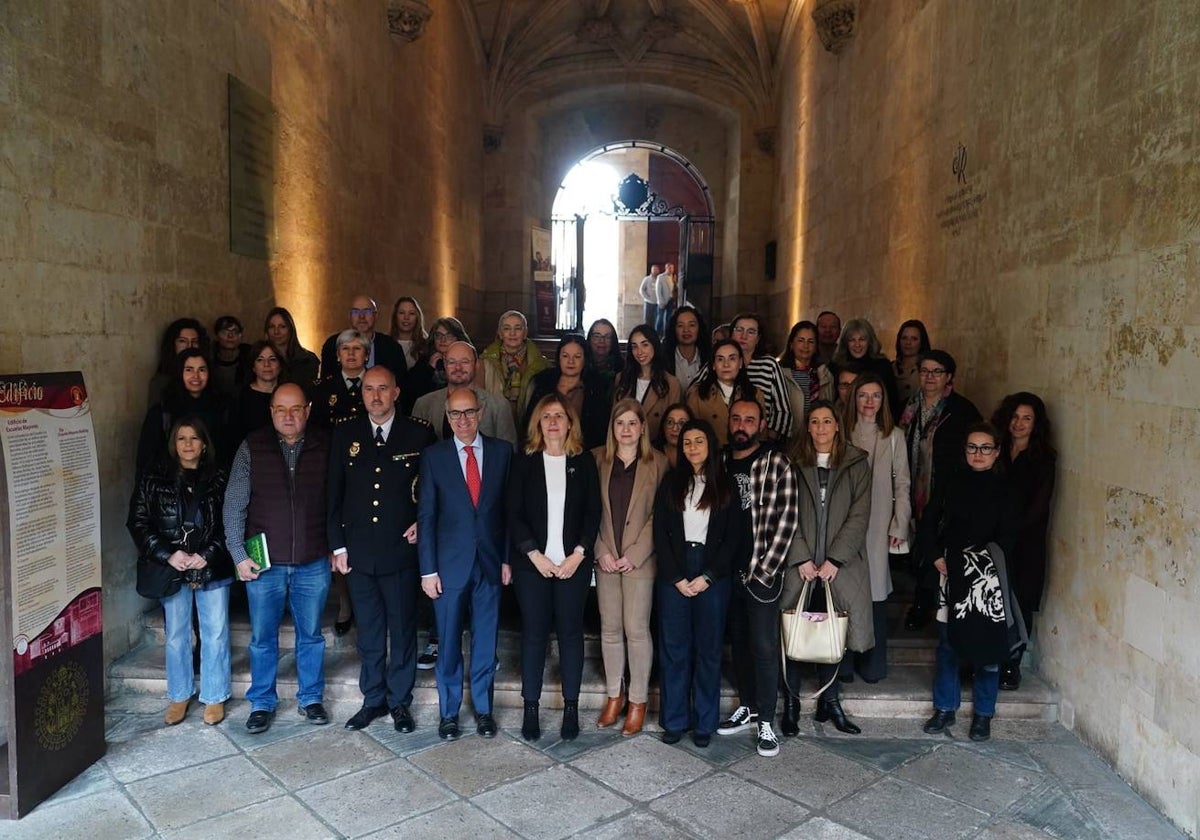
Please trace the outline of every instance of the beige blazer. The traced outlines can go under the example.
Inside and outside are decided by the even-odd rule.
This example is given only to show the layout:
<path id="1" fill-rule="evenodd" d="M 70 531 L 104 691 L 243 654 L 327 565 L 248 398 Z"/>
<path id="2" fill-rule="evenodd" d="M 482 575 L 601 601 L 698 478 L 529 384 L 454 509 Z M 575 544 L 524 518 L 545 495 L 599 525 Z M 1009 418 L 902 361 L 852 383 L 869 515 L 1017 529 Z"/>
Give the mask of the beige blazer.
<path id="1" fill-rule="evenodd" d="M 667 394 L 661 396 L 652 388 L 648 388 L 642 400 L 642 405 L 646 418 L 646 425 L 650 440 L 657 440 L 664 414 L 669 406 L 683 400 L 682 390 L 679 381 L 673 374 L 665 374 L 668 386 Z M 614 403 L 620 399 L 616 394 L 614 389 Z"/>
<path id="2" fill-rule="evenodd" d="M 613 466 L 606 460 L 603 446 L 592 450 L 598 468 L 602 509 L 601 521 L 595 547 L 595 559 L 611 554 L 614 558 L 626 556 L 635 567 L 627 576 L 633 578 L 647 579 L 655 576 L 652 517 L 655 497 L 660 483 L 669 468 L 666 457 L 652 449 L 652 462 L 638 462 L 633 489 L 624 527 L 621 546 L 616 546 L 608 488 Z"/>

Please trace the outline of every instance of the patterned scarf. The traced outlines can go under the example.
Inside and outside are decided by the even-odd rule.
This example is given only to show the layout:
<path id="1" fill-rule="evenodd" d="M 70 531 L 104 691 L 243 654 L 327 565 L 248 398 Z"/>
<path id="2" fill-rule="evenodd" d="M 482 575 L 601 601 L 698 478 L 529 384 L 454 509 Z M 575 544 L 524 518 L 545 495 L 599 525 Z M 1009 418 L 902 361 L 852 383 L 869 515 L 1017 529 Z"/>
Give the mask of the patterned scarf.
<path id="1" fill-rule="evenodd" d="M 509 353 L 500 347 L 500 358 L 501 368 L 506 372 L 504 384 L 504 395 L 509 402 L 515 404 L 519 398 L 523 382 L 523 374 L 527 359 L 527 345 L 523 344 L 515 353 Z"/>
<path id="2" fill-rule="evenodd" d="M 907 435 L 909 444 L 909 459 L 912 477 L 913 515 L 918 521 L 930 497 L 933 477 L 933 442 L 934 434 L 941 421 L 947 398 L 953 390 L 952 385 L 948 385 L 932 408 L 925 409 L 923 394 L 919 393 L 909 400 L 901 417 L 900 424 L 907 432 L 911 429 L 916 433 Z"/>

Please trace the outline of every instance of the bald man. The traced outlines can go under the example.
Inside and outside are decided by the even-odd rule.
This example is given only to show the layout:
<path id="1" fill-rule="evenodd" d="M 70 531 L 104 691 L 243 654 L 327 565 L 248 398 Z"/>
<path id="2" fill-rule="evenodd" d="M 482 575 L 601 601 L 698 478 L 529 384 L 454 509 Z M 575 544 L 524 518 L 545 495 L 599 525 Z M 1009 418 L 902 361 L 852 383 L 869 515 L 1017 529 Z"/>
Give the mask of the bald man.
<path id="1" fill-rule="evenodd" d="M 445 415 L 450 396 L 464 390 L 473 392 L 477 401 L 479 432 L 487 436 L 503 440 L 515 448 L 518 439 L 511 409 L 507 401 L 482 388 L 474 387 L 477 365 L 476 349 L 470 343 L 459 341 L 450 345 L 443 356 L 448 386 L 419 397 L 414 405 L 411 416 L 429 421 L 440 440 L 453 436 L 453 427 Z"/>
<path id="2" fill-rule="evenodd" d="M 364 367 L 368 369 L 380 364 L 390 369 L 398 380 L 402 380 L 407 369 L 407 361 L 403 350 L 398 343 L 388 335 L 376 331 L 378 308 L 376 302 L 371 297 L 359 294 L 351 300 L 349 312 L 349 327 L 363 336 L 368 344 L 368 352 Z M 322 347 L 321 356 L 321 378 L 337 375 L 341 369 L 337 343 L 340 332 L 329 336 Z"/>

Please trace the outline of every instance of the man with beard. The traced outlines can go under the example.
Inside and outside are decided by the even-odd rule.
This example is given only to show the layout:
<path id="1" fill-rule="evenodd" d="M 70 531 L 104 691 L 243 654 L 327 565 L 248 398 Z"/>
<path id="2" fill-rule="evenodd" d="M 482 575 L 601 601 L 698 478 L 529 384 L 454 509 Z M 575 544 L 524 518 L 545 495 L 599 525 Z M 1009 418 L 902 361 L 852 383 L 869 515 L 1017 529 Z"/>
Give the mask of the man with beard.
<path id="1" fill-rule="evenodd" d="M 773 727 L 779 685 L 781 660 L 779 606 L 788 549 L 799 522 L 796 477 L 786 456 L 761 440 L 765 424 L 763 407 L 756 401 L 737 399 L 731 404 L 729 418 L 730 451 L 726 466 L 736 488 L 751 536 L 752 551 L 737 570 L 729 612 L 729 621 L 739 705 L 717 728 L 721 735 L 733 734 L 757 724 L 756 743 L 758 755 L 769 757 L 779 754 L 779 741 Z"/>

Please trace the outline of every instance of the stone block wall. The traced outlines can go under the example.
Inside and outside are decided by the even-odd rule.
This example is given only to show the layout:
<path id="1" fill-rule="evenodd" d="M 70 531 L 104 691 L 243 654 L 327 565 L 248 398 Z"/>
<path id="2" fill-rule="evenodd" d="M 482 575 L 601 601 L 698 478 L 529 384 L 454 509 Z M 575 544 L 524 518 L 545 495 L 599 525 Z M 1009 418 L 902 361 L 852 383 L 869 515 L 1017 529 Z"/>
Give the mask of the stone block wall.
<path id="1" fill-rule="evenodd" d="M 889 349 L 900 321 L 917 316 L 959 361 L 958 385 L 987 414 L 1005 393 L 1028 388 L 1044 396 L 1055 421 L 1060 454 L 1047 591 L 1036 633 L 1041 672 L 1062 692 L 1064 718 L 1182 830 L 1200 832 L 1200 657 L 1200 496 L 1195 478 L 1200 469 L 1200 177 L 1196 113 L 1200 111 L 1200 21 L 1193 3 L 1071 0 L 1057 2 L 964 3 L 951 0 L 859 0 L 857 34 L 840 56 L 823 50 L 807 14 L 791 51 L 784 83 L 780 149 L 778 329 L 824 308 L 871 319 Z"/>
<path id="2" fill-rule="evenodd" d="M 137 614 L 148 605 L 133 592 L 133 547 L 124 527 L 135 444 L 161 329 L 176 316 L 193 315 L 208 323 L 228 311 L 247 323 L 247 341 L 259 338 L 264 311 L 277 303 L 293 310 L 304 345 L 318 349 L 325 335 L 344 325 L 349 296 L 362 289 L 379 297 L 383 325 L 397 294 L 413 293 L 435 311 L 459 304 L 462 288 L 477 288 L 480 259 L 481 149 L 480 69 L 465 42 L 465 24 L 454 4 L 440 4 L 422 39 L 409 45 L 388 35 L 384 5 L 372 0 L 71 0 L 8 0 L 0 4 L 0 157 L 0 370 L 11 371 L 83 369 L 91 390 L 101 464 L 107 658 L 127 649 Z M 227 73 L 272 99 L 277 112 L 276 249 L 269 262 L 232 255 L 228 248 Z"/>

